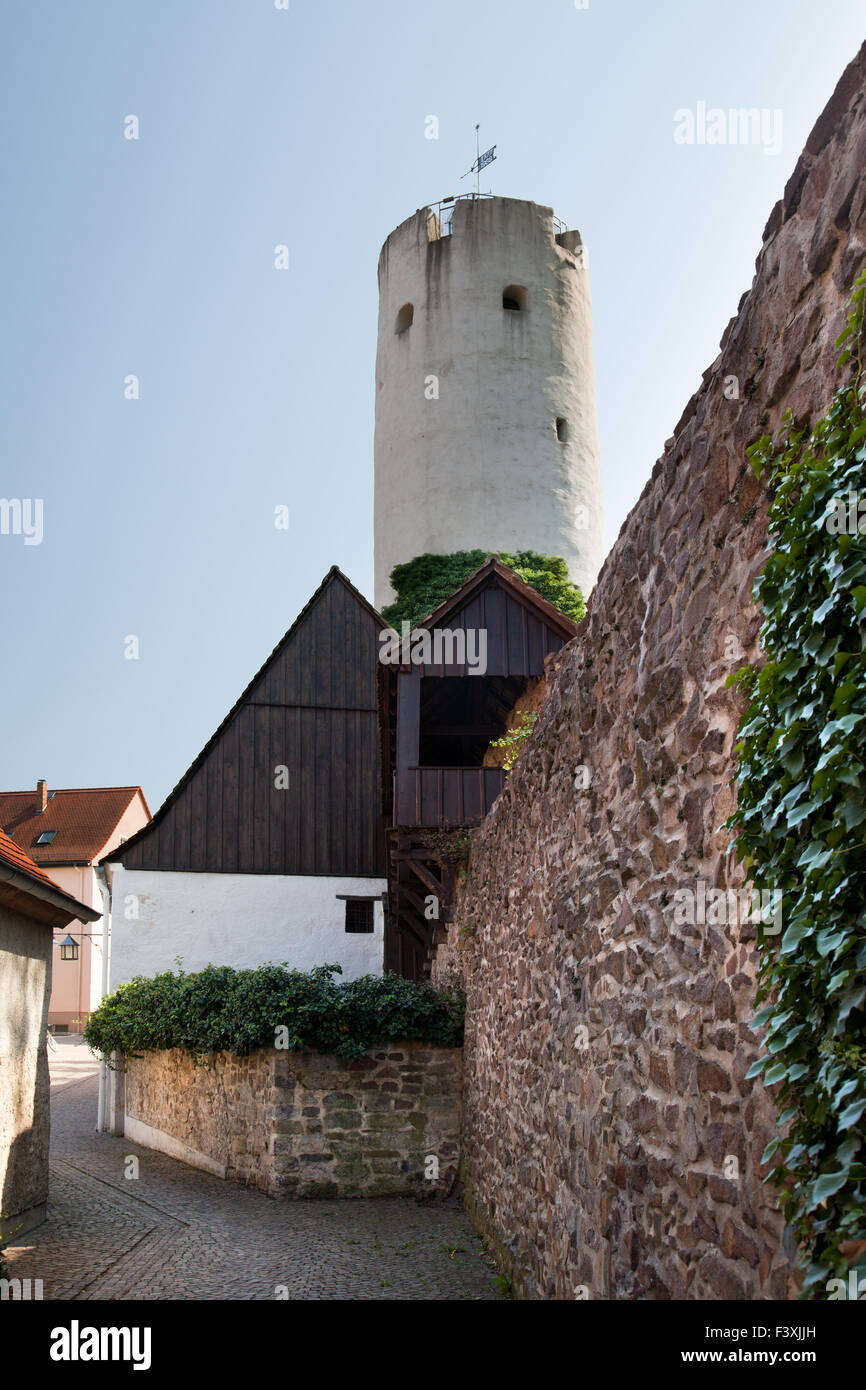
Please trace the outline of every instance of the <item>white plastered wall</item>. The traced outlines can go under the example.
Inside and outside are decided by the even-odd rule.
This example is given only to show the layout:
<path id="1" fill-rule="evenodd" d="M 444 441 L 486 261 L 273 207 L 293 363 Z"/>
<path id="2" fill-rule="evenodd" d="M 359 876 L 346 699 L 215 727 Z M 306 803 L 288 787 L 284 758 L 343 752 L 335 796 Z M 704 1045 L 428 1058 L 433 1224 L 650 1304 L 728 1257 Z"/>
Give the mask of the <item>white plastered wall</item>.
<path id="1" fill-rule="evenodd" d="M 345 980 L 382 972 L 384 926 L 382 901 L 374 903 L 374 932 L 365 935 L 345 932 L 345 902 L 336 895 L 379 898 L 386 887 L 386 880 L 355 877 L 294 876 L 173 872 L 131 869 L 112 864 L 112 911 L 111 988 L 138 975 L 149 977 L 162 971 L 175 969 L 178 955 L 186 972 L 196 972 L 209 964 L 251 969 L 262 964 L 287 962 L 290 967 L 305 970 L 327 963 L 340 962 Z"/>

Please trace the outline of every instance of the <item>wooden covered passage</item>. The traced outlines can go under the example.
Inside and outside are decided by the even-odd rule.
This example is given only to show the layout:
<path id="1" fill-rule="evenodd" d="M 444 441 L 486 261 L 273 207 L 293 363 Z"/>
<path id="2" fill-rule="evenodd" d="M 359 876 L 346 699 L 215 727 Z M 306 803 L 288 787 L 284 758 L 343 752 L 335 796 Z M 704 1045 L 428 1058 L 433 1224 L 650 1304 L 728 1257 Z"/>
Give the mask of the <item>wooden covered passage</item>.
<path id="1" fill-rule="evenodd" d="M 408 645 L 404 664 L 383 667 L 379 678 L 384 779 L 384 812 L 389 822 L 388 908 L 385 920 L 385 967 L 415 979 L 424 977 L 437 923 L 446 920 L 453 889 L 453 867 L 435 848 L 437 836 L 430 834 L 476 825 L 485 817 L 505 784 L 504 770 L 483 764 L 488 745 L 506 731 L 508 717 L 531 678 L 543 675 L 545 658 L 574 637 L 576 625 L 496 558 L 492 556 L 420 625 L 431 634 L 444 630 L 467 634 L 464 643 L 431 643 L 431 660 L 412 661 Z M 445 653 L 452 659 L 435 661 Z"/>

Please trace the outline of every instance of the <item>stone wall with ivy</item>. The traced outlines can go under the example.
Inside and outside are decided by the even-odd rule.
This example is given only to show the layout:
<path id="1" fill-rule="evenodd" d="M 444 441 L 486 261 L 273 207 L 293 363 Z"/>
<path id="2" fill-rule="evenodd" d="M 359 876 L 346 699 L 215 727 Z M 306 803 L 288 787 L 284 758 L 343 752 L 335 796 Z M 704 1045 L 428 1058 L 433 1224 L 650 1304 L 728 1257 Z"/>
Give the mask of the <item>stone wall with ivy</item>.
<path id="1" fill-rule="evenodd" d="M 839 82 L 766 226 L 753 283 L 602 570 L 577 637 L 564 652 L 532 737 L 476 839 L 433 982 L 462 977 L 467 990 L 463 1145 L 467 1199 L 524 1296 L 548 1298 L 781 1298 L 793 1296 L 793 1237 L 786 1229 L 762 1158 L 777 1132 L 776 1089 L 750 1074 L 764 1049 L 755 1031 L 757 933 L 783 931 L 784 900 L 752 903 L 725 824 L 735 808 L 735 746 L 744 700 L 727 679 L 737 668 L 762 661 L 752 585 L 768 559 L 767 488 L 748 465 L 747 448 L 777 428 L 785 410 L 810 423 L 825 414 L 838 383 L 836 340 L 845 325 L 852 287 L 866 260 L 866 45 Z"/>

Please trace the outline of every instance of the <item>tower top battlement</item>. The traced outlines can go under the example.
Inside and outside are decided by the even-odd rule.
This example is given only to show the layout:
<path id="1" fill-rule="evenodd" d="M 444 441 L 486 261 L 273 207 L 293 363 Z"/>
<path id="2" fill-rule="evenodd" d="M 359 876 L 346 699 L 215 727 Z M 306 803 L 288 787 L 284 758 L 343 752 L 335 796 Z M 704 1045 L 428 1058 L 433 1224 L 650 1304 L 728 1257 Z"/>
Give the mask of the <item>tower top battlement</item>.
<path id="1" fill-rule="evenodd" d="M 448 198 L 420 208 L 390 233 L 383 244 L 379 258 L 380 277 L 383 260 L 389 260 L 391 245 L 409 238 L 420 245 L 446 241 L 455 236 L 484 237 L 511 223 L 514 235 L 525 238 L 545 240 L 579 257 L 583 250 L 583 242 L 579 231 L 571 228 L 556 215 L 551 207 L 525 200 L 502 197 L 495 195 L 470 193 Z"/>

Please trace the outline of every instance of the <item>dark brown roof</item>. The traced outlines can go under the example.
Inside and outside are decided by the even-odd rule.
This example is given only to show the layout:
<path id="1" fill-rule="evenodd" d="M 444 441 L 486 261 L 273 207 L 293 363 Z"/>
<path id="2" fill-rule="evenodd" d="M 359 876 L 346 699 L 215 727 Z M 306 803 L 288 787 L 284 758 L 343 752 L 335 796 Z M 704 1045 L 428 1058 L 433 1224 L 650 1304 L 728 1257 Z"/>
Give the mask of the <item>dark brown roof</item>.
<path id="1" fill-rule="evenodd" d="M 73 919 L 94 921 L 100 914 L 77 901 L 56 883 L 4 832 L 0 829 L 0 904 L 33 918 L 49 926 L 63 925 Z M 16 878 L 11 880 L 1 872 L 4 867 L 13 870 Z M 39 890 L 51 890 L 48 896 Z M 34 892 L 29 890 L 28 884 L 32 884 Z"/>
<path id="2" fill-rule="evenodd" d="M 122 862 L 125 853 L 156 830 L 184 788 L 192 779 L 224 732 L 241 709 L 258 683 L 281 654 L 329 586 L 336 582 L 340 582 L 376 620 L 383 631 L 389 626 L 378 612 L 342 572 L 337 565 L 333 565 L 294 621 L 245 688 L 212 735 L 163 802 L 149 823 L 124 842 L 123 846 L 105 856 L 106 860 Z"/>
<path id="3" fill-rule="evenodd" d="M 7 835 L 36 862 L 43 865 L 93 862 L 105 847 L 122 816 L 136 796 L 141 794 L 148 817 L 150 813 L 140 787 L 57 789 L 42 812 L 36 791 L 0 792 L 0 825 Z M 36 843 L 41 834 L 52 831 L 56 833 L 50 843 L 42 845 Z"/>

